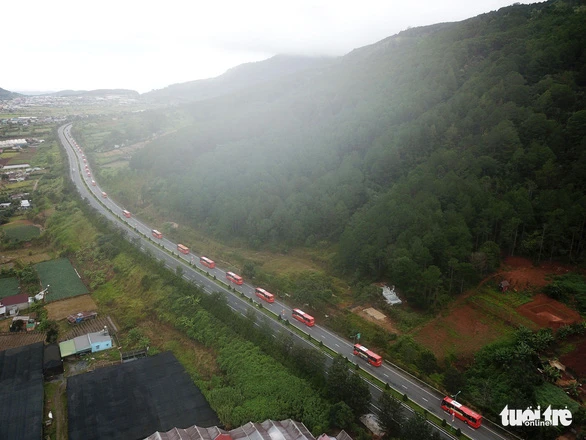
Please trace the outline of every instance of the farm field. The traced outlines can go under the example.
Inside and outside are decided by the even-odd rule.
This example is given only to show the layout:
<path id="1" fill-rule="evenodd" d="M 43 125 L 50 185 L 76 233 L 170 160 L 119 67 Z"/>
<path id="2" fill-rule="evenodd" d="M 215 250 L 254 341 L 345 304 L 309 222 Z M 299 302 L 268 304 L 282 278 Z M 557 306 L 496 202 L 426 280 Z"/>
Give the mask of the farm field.
<path id="1" fill-rule="evenodd" d="M 32 332 L 2 333 L 0 333 L 0 351 L 32 344 L 37 342 L 41 342 L 45 340 L 45 333 L 43 332 L 34 331 Z"/>
<path id="2" fill-rule="evenodd" d="M 20 241 L 28 241 L 40 235 L 40 231 L 39 227 L 33 225 L 29 222 L 23 221 L 17 221 L 2 226 L 2 229 L 5 233 L 7 238 L 11 240 Z"/>
<path id="3" fill-rule="evenodd" d="M 46 309 L 48 313 L 48 319 L 56 321 L 67 318 L 67 316 L 83 311 L 96 311 L 98 308 L 95 302 L 89 294 L 84 295 L 52 302 L 46 305 Z"/>
<path id="4" fill-rule="evenodd" d="M 47 302 L 51 302 L 70 297 L 86 294 L 88 290 L 79 277 L 68 259 L 63 258 L 44 262 L 34 265 L 41 281 L 42 286 L 50 285 L 49 295 L 45 298 Z"/>
<path id="5" fill-rule="evenodd" d="M 15 277 L 8 278 L 4 278 L 0 279 L 0 299 L 9 296 L 18 294 L 19 284 L 18 279 Z"/>

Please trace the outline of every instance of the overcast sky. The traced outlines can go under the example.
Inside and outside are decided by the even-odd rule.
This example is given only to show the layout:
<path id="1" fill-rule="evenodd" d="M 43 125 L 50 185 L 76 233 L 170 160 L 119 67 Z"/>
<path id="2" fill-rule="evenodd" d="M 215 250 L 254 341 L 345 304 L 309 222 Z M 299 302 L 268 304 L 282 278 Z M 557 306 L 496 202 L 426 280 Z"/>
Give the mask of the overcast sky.
<path id="1" fill-rule="evenodd" d="M 1 12 L 2 46 L 1 50 L 0 87 L 13 91 L 54 91 L 68 89 L 126 88 L 144 92 L 181 82 L 217 76 L 229 68 L 247 62 L 265 59 L 276 54 L 343 55 L 355 48 L 370 44 L 409 28 L 443 22 L 458 21 L 516 3 L 532 3 L 536 1 L 494 0 L 276 0 L 207 0 L 170 0 L 153 2 L 149 0 L 105 0 L 90 2 L 75 0 L 3 1 Z"/>

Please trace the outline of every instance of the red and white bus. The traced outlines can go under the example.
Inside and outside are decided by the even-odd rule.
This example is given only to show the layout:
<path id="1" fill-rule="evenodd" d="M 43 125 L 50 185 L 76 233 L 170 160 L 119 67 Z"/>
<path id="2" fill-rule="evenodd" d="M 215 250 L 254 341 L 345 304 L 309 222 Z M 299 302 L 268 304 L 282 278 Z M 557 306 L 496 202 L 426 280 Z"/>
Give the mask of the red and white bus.
<path id="1" fill-rule="evenodd" d="M 269 303 L 273 303 L 274 301 L 274 295 L 264 289 L 257 287 L 255 290 L 255 295 L 261 299 Z"/>
<path id="2" fill-rule="evenodd" d="M 207 267 L 211 269 L 215 268 L 215 262 L 212 260 L 204 256 L 201 256 L 200 259 L 200 264 Z"/>
<path id="3" fill-rule="evenodd" d="M 162 239 L 163 236 L 162 233 L 157 230 L 153 229 L 152 232 L 152 236 L 158 239 Z"/>
<path id="4" fill-rule="evenodd" d="M 353 350 L 353 354 L 362 358 L 370 364 L 374 366 L 381 366 L 382 362 L 382 357 L 363 346 L 359 344 L 355 344 Z"/>
<path id="5" fill-rule="evenodd" d="M 293 309 L 292 312 L 292 316 L 299 321 L 310 327 L 315 325 L 315 321 L 313 317 L 311 316 L 299 309 Z"/>
<path id="6" fill-rule="evenodd" d="M 103 198 L 107 198 L 107 193 L 105 192 L 103 192 L 101 193 Z"/>
<path id="7" fill-rule="evenodd" d="M 243 284 L 243 280 L 242 277 L 232 272 L 226 272 L 226 278 L 233 283 L 238 284 L 236 285 L 241 285 Z"/>
<path id="8" fill-rule="evenodd" d="M 96 182 L 93 180 L 92 179 L 91 184 L 94 186 L 96 186 Z"/>
<path id="9" fill-rule="evenodd" d="M 177 244 L 177 247 L 178 251 L 184 254 L 189 254 L 190 251 L 189 248 L 182 244 Z"/>
<path id="10" fill-rule="evenodd" d="M 470 426 L 474 428 L 480 428 L 482 421 L 482 416 L 463 405 L 458 402 L 447 396 L 441 401 L 441 408 L 445 411 L 451 414 L 459 419 L 463 421 Z"/>
<path id="11" fill-rule="evenodd" d="M 124 216 L 127 218 L 131 218 L 131 213 L 129 211 L 125 210 L 122 211 Z"/>

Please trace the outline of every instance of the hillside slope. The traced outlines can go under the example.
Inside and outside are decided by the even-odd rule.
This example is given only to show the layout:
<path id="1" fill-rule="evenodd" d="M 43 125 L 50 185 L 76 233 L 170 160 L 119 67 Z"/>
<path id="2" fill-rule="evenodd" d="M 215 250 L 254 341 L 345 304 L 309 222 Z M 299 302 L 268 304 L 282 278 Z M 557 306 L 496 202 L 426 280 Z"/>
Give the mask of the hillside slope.
<path id="1" fill-rule="evenodd" d="M 186 107 L 196 123 L 156 141 L 133 157 L 132 168 L 161 177 L 145 183 L 143 198 L 182 215 L 196 227 L 203 227 L 218 237 L 244 237 L 254 248 L 270 243 L 286 246 L 313 245 L 323 240 L 339 244 L 336 266 L 359 279 L 387 278 L 404 291 L 412 302 L 426 308 L 496 267 L 502 250 L 539 259 L 557 257 L 574 261 L 583 259 L 586 210 L 586 110 L 586 11 L 581 1 L 553 1 L 532 5 L 516 5 L 461 22 L 411 29 L 349 54 L 323 66 Z"/>
<path id="2" fill-rule="evenodd" d="M 8 100 L 19 97 L 23 96 L 23 95 L 0 88 L 0 100 Z"/>

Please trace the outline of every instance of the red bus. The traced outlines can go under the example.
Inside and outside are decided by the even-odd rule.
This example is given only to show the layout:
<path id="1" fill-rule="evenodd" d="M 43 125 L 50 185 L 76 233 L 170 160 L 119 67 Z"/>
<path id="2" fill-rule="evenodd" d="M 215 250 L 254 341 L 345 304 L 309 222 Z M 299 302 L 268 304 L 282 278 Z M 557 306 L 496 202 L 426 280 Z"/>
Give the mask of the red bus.
<path id="1" fill-rule="evenodd" d="M 482 421 L 482 416 L 449 397 L 447 396 L 441 401 L 441 408 L 445 411 L 453 415 L 459 419 L 463 421 L 470 426 L 474 428 L 480 428 Z"/>
<path id="2" fill-rule="evenodd" d="M 107 193 L 106 192 L 102 192 L 102 196 L 103 198 L 107 198 Z"/>
<path id="3" fill-rule="evenodd" d="M 362 358 L 372 365 L 377 367 L 382 365 L 382 357 L 373 352 L 369 350 L 365 347 L 359 344 L 355 344 L 353 350 L 353 354 Z"/>
<path id="4" fill-rule="evenodd" d="M 129 211 L 125 210 L 122 211 L 124 216 L 127 218 L 131 218 L 131 213 Z"/>
<path id="5" fill-rule="evenodd" d="M 242 277 L 232 272 L 226 272 L 226 278 L 230 281 L 238 285 L 242 285 L 243 284 L 243 280 Z"/>
<path id="6" fill-rule="evenodd" d="M 94 186 L 96 186 L 96 182 L 93 180 L 92 179 L 91 184 Z"/>
<path id="7" fill-rule="evenodd" d="M 152 232 L 153 237 L 157 238 L 158 239 L 162 239 L 163 236 L 162 233 L 157 230 L 153 229 Z"/>
<path id="8" fill-rule="evenodd" d="M 310 327 L 315 325 L 315 321 L 314 318 L 306 313 L 299 309 L 293 309 L 292 312 L 292 316 L 299 321 Z"/>
<path id="9" fill-rule="evenodd" d="M 179 251 L 180 252 L 184 254 L 189 254 L 190 251 L 188 247 L 187 247 L 182 244 L 177 244 L 177 248 Z"/>
<path id="10" fill-rule="evenodd" d="M 272 303 L 274 302 L 274 295 L 271 293 L 261 288 L 257 287 L 255 291 L 256 296 L 263 300 L 267 302 Z"/>
<path id="11" fill-rule="evenodd" d="M 201 256 L 200 259 L 200 264 L 207 267 L 211 269 L 215 268 L 215 262 L 212 260 L 204 256 Z"/>

